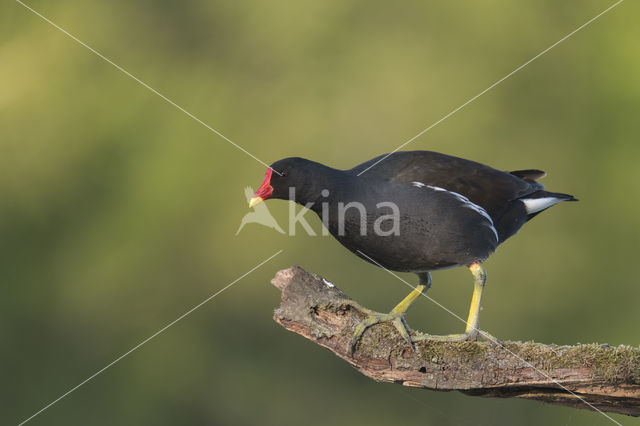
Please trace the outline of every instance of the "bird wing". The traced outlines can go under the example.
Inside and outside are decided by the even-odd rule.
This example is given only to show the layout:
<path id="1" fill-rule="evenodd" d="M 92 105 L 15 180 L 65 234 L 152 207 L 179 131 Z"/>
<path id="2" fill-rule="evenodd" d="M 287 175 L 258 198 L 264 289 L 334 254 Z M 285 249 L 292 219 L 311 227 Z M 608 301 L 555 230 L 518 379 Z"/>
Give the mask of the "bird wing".
<path id="1" fill-rule="evenodd" d="M 421 182 L 427 185 L 440 187 L 461 194 L 482 207 L 494 218 L 501 216 L 505 207 L 512 201 L 544 188 L 541 184 L 529 179 L 523 179 L 515 174 L 503 171 L 472 161 L 456 157 L 429 151 L 406 151 L 393 153 L 377 164 L 375 163 L 384 158 L 387 154 L 375 158 L 353 168 L 349 172 L 356 175 L 365 171 L 361 176 L 376 179 L 380 179 L 392 182 L 401 183 Z"/>

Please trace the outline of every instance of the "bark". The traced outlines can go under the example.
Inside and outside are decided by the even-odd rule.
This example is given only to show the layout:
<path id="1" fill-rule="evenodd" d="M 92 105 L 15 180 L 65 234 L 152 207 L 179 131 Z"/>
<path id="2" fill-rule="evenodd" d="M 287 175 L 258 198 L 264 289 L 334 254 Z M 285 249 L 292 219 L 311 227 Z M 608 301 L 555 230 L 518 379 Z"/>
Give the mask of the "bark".
<path id="1" fill-rule="evenodd" d="M 469 395 L 488 397 L 517 397 L 577 408 L 640 416 L 640 348 L 594 344 L 563 346 L 530 342 L 438 342 L 426 340 L 417 341 L 413 350 L 392 325 L 385 323 L 374 325 L 366 331 L 352 355 L 348 345 L 355 327 L 366 315 L 360 310 L 358 305 L 334 285 L 320 277 L 295 266 L 278 272 L 271 283 L 282 291 L 281 305 L 274 312 L 274 320 L 284 327 L 328 349 L 374 380 L 439 391 L 457 390 Z"/>

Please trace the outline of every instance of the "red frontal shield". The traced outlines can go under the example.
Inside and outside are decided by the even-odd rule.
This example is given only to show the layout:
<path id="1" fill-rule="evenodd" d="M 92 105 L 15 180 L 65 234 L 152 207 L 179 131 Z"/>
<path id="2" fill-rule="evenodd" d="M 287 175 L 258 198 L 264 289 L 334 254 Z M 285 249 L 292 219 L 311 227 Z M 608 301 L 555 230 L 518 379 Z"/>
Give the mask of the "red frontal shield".
<path id="1" fill-rule="evenodd" d="M 266 172 L 265 177 L 261 185 L 256 192 L 254 196 L 250 201 L 249 206 L 252 207 L 261 202 L 267 199 L 271 196 L 273 192 L 273 188 L 270 184 L 271 178 L 273 170 L 270 166 Z"/>

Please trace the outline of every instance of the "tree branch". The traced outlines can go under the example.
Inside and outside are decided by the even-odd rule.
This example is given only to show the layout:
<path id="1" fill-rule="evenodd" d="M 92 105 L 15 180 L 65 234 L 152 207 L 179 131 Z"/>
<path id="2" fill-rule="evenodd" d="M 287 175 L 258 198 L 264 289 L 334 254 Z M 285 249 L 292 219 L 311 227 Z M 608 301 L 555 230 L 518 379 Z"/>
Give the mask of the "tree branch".
<path id="1" fill-rule="evenodd" d="M 549 345 L 531 342 L 504 342 L 500 345 L 483 342 L 449 342 L 417 341 L 415 352 L 390 324 L 381 323 L 366 330 L 352 357 L 348 345 L 355 327 L 366 315 L 339 289 L 319 276 L 311 274 L 297 266 L 278 272 L 271 283 L 282 291 L 281 306 L 274 311 L 274 320 L 284 327 L 330 350 L 366 375 L 376 380 L 441 391 L 457 390 L 469 395 L 488 397 L 518 397 L 578 408 L 640 416 L 640 348 L 594 344 L 570 346 Z"/>

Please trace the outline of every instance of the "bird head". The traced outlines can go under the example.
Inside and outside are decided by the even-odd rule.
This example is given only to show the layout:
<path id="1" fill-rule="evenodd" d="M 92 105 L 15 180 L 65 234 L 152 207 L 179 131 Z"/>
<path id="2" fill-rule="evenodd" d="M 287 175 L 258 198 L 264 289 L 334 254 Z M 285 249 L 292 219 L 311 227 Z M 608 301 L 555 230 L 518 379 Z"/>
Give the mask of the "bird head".
<path id="1" fill-rule="evenodd" d="M 290 187 L 295 189 L 296 202 L 300 202 L 300 196 L 305 196 L 308 191 L 316 186 L 314 176 L 318 177 L 315 171 L 318 167 L 326 167 L 312 161 L 297 157 L 290 157 L 278 161 L 274 163 L 267 169 L 264 180 L 249 202 L 249 207 L 253 207 L 269 198 L 288 200 L 290 199 Z"/>

